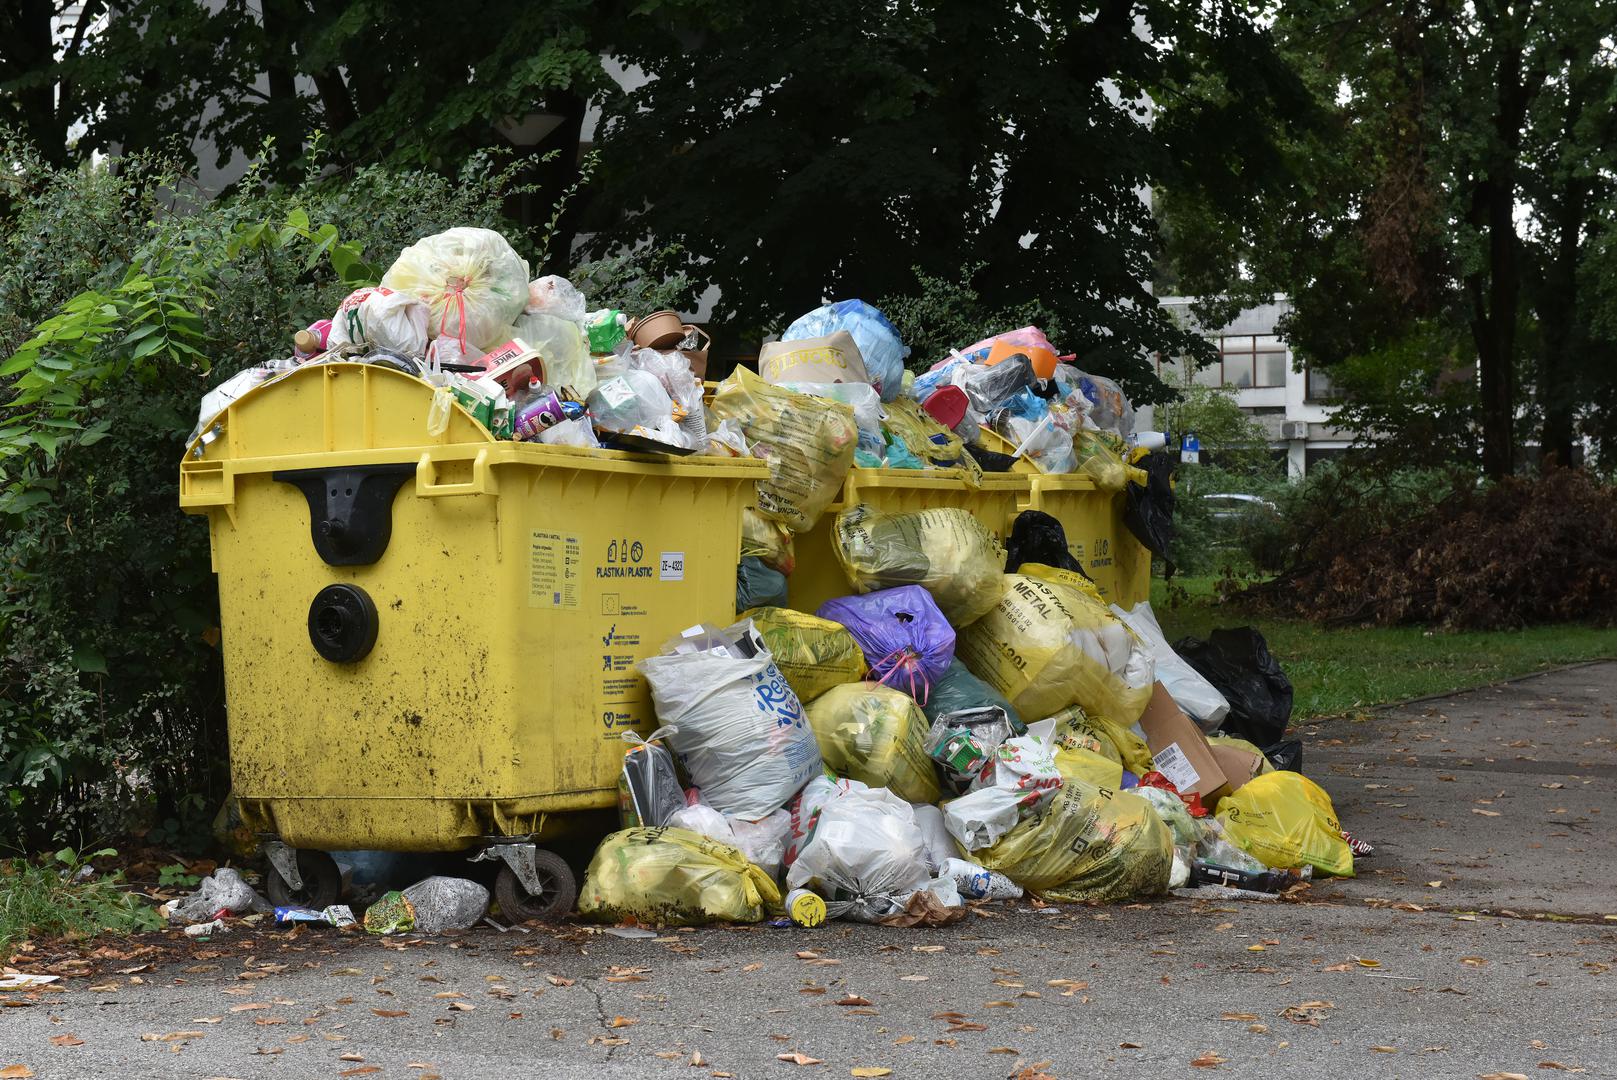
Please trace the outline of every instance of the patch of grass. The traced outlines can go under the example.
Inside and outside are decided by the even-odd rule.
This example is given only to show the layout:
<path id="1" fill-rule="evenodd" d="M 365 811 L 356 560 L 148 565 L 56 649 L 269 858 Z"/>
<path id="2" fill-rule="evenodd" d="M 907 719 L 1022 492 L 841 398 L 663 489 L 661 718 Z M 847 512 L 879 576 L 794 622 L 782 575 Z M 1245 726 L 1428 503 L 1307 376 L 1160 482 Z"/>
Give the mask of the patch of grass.
<path id="1" fill-rule="evenodd" d="M 69 848 L 38 860 L 12 859 L 0 862 L 0 961 L 9 956 L 19 942 L 37 936 L 91 937 L 103 932 L 124 933 L 162 927 L 163 921 L 152 906 L 121 888 L 123 875 L 117 873 L 78 880 L 89 859 L 117 854 L 108 850 L 83 858 Z"/>
<path id="2" fill-rule="evenodd" d="M 1212 577 L 1175 578 L 1171 583 L 1152 579 L 1152 606 L 1170 642 L 1186 635 L 1205 637 L 1212 628 L 1255 624 L 1295 687 L 1294 720 L 1341 715 L 1376 705 L 1481 686 L 1574 662 L 1617 656 L 1617 630 L 1576 624 L 1538 626 L 1512 631 L 1449 632 L 1412 627 L 1327 628 L 1303 621 L 1257 617 L 1219 605 Z"/>

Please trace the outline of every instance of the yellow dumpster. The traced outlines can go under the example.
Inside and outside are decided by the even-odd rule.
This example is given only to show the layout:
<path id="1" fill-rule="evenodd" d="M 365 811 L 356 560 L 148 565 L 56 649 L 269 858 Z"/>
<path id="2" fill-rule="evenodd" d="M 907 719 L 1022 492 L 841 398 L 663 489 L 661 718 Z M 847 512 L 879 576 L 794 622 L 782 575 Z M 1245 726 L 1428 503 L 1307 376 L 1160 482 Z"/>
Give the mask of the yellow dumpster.
<path id="1" fill-rule="evenodd" d="M 1149 597 L 1151 556 L 1124 524 L 1125 496 L 1099 489 L 1088 477 L 1072 474 L 1043 474 L 1029 477 L 1029 498 L 1023 508 L 1042 511 L 1057 519 L 1063 527 L 1071 554 L 1096 584 L 1104 600 L 1128 608 Z"/>
<path id="2" fill-rule="evenodd" d="M 565 862 L 538 847 L 565 828 L 569 815 L 613 807 L 626 730 L 648 733 L 655 725 L 648 689 L 632 665 L 696 620 L 727 623 L 733 604 L 742 512 L 768 468 L 761 462 L 698 456 L 676 458 L 498 440 L 457 405 L 441 435 L 427 433 L 435 388 L 411 375 L 374 365 L 332 363 L 301 368 L 242 396 L 190 447 L 180 470 L 182 508 L 208 517 L 219 592 L 233 787 L 245 822 L 270 838 L 272 900 L 317 903 L 337 887 L 329 850 L 451 851 L 479 848 L 504 861 L 495 889 L 508 918 L 569 910 L 577 889 Z"/>

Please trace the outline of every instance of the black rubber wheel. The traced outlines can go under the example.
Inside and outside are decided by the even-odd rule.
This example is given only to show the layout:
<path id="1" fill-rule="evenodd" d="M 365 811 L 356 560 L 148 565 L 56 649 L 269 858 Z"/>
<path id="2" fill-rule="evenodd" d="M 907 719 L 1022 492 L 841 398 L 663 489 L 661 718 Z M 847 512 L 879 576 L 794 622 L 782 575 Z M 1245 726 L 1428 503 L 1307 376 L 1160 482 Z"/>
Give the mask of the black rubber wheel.
<path id="1" fill-rule="evenodd" d="M 271 903 L 276 906 L 297 906 L 320 910 L 337 902 L 341 892 L 341 873 L 333 857 L 325 851 L 302 849 L 297 851 L 297 864 L 304 888 L 294 891 L 272 864 L 266 877 L 266 890 Z"/>
<path id="2" fill-rule="evenodd" d="M 535 862 L 542 889 L 539 895 L 529 893 L 509 866 L 502 864 L 496 878 L 494 892 L 501 912 L 507 921 L 518 923 L 533 920 L 550 922 L 563 918 L 571 912 L 577 899 L 577 883 L 573 872 L 561 857 L 550 851 L 540 849 L 535 852 Z"/>

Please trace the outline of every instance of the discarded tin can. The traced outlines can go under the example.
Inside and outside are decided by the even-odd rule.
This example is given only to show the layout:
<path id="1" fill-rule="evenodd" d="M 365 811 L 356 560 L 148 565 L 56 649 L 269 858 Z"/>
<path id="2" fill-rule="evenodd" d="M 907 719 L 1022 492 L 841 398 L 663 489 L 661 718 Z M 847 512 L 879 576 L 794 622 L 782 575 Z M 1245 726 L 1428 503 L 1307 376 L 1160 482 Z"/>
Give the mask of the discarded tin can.
<path id="1" fill-rule="evenodd" d="M 785 899 L 785 906 L 789 916 L 796 925 L 808 928 L 820 927 L 826 921 L 827 911 L 825 902 L 821 897 L 807 889 L 798 888 L 790 891 Z"/>

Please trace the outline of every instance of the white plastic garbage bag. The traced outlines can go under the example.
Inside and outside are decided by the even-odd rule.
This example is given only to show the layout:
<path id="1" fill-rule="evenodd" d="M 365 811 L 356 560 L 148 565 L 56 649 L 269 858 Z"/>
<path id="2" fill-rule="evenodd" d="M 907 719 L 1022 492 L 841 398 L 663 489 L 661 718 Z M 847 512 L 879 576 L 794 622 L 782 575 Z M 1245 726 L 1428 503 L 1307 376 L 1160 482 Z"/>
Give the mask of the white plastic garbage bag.
<path id="1" fill-rule="evenodd" d="M 237 916 L 253 913 L 270 913 L 273 907 L 243 880 L 239 871 L 224 866 L 202 880 L 191 895 L 167 905 L 167 918 L 173 923 L 198 924 L 211 922 L 221 910 Z"/>
<path id="2" fill-rule="evenodd" d="M 900 913 L 912 892 L 925 888 L 933 876 L 925 853 L 925 843 L 909 804 L 884 788 L 872 789 L 852 780 L 821 806 L 810 836 L 788 873 L 787 888 L 809 887 L 826 899 L 829 915 L 872 923 Z"/>
<path id="3" fill-rule="evenodd" d="M 972 782 L 972 788 L 967 794 L 942 804 L 947 831 L 969 852 L 988 847 L 1016 826 L 1022 818 L 1036 813 L 1060 791 L 1063 781 L 1049 740 L 1055 724 L 1048 720 L 1030 726 L 1027 734 L 1006 739 L 996 747 L 989 762 Z"/>
<path id="4" fill-rule="evenodd" d="M 1212 732 L 1220 726 L 1229 713 L 1230 705 L 1220 691 L 1174 651 L 1156 620 L 1149 601 L 1141 601 L 1130 611 L 1115 604 L 1111 605 L 1112 612 L 1150 647 L 1154 661 L 1156 677 L 1183 711 L 1198 723 L 1205 732 Z"/>
<path id="5" fill-rule="evenodd" d="M 934 873 L 942 873 L 945 865 L 949 860 L 958 857 L 958 847 L 945 826 L 943 811 L 937 805 L 912 803 L 915 820 L 925 842 L 929 865 Z"/>
<path id="6" fill-rule="evenodd" d="M 411 357 L 422 357 L 426 353 L 430 312 L 426 303 L 416 296 L 381 287 L 358 289 L 344 299 L 332 317 L 332 325 L 327 344 L 330 350 L 345 344 L 369 345 L 384 351 Z"/>
<path id="7" fill-rule="evenodd" d="M 636 667 L 649 682 L 659 723 L 679 728 L 669 740 L 704 801 L 724 814 L 756 820 L 775 812 L 823 768 L 818 745 L 799 702 L 749 618 L 725 630 L 696 625 L 664 646 L 662 655 L 641 660 Z"/>
<path id="8" fill-rule="evenodd" d="M 433 875 L 405 889 L 402 894 L 414 910 L 414 930 L 426 933 L 437 933 L 447 930 L 468 930 L 475 926 L 488 912 L 490 894 L 483 885 L 467 879 Z"/>
<path id="9" fill-rule="evenodd" d="M 528 265 L 499 233 L 486 229 L 460 227 L 427 237 L 404 250 L 382 279 L 382 287 L 419 297 L 431 307 L 429 333 L 434 337 L 449 337 L 484 352 L 506 340 L 506 329 L 517 319 L 529 301 Z"/>

